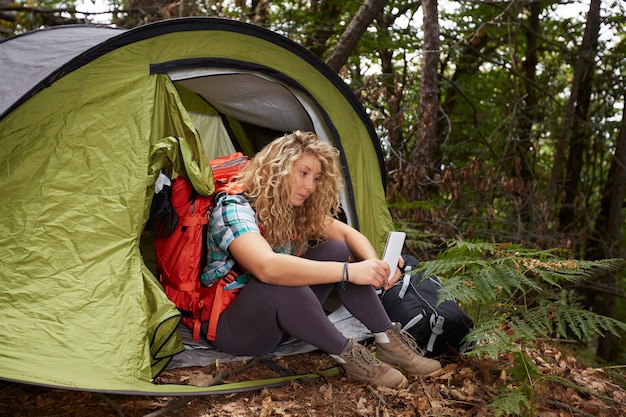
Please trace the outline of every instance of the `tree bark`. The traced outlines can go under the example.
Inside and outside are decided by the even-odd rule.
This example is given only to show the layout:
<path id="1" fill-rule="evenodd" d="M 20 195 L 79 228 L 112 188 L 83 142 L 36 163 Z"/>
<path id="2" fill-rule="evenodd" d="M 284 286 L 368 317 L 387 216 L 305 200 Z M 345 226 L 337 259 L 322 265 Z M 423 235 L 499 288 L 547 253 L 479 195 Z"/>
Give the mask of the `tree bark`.
<path id="1" fill-rule="evenodd" d="M 406 175 L 407 179 L 406 196 L 409 201 L 423 200 L 427 198 L 428 185 L 434 170 L 434 158 L 437 136 L 437 119 L 439 108 L 439 90 L 438 73 L 440 44 L 439 39 L 438 8 L 438 0 L 422 0 L 424 39 L 423 63 L 420 84 L 420 98 L 419 115 L 418 138 L 412 153 L 412 163 L 407 167 Z"/>
<path id="2" fill-rule="evenodd" d="M 554 201 L 558 185 L 562 180 L 562 171 L 565 160 L 565 153 L 569 140 L 569 154 L 565 187 L 564 192 L 563 207 L 560 211 L 559 215 L 561 223 L 559 228 L 567 228 L 573 223 L 573 205 L 577 196 L 582 164 L 582 158 L 587 141 L 582 122 L 588 119 L 588 111 L 591 95 L 591 86 L 594 70 L 594 61 L 597 55 L 598 41 L 600 26 L 600 12 L 601 0 L 591 0 L 582 42 L 574 68 L 574 75 L 571 93 L 567 105 L 556 147 L 554 161 L 549 182 L 546 188 L 546 195 L 545 202 L 549 205 Z M 550 207 L 545 207 L 545 213 L 549 211 Z M 550 215 L 545 214 L 547 219 Z"/>
<path id="3" fill-rule="evenodd" d="M 270 8 L 271 4 L 271 0 L 252 0 L 252 10 L 253 14 L 251 18 L 252 22 L 258 25 L 263 26 L 267 25 Z"/>
<path id="4" fill-rule="evenodd" d="M 594 237 L 591 241 L 587 255 L 590 259 L 615 258 L 624 258 L 624 244 L 621 230 L 623 223 L 623 211 L 626 192 L 626 107 L 623 111 L 621 130 L 617 139 L 615 152 L 608 175 L 601 201 L 601 211 L 596 221 Z M 598 280 L 600 285 L 608 290 L 604 292 L 595 289 L 587 292 L 587 297 L 594 310 L 608 317 L 616 317 L 617 312 L 616 295 L 620 293 L 616 287 L 618 274 L 614 271 L 609 271 L 603 275 L 594 279 Z M 620 349 L 615 345 L 616 339 L 611 333 L 600 339 L 597 351 L 597 355 L 608 361 L 614 361 Z"/>
<path id="5" fill-rule="evenodd" d="M 529 13 L 527 24 L 523 27 L 526 41 L 525 57 L 522 70 L 523 74 L 524 97 L 519 124 L 519 135 L 514 139 L 514 165 L 509 170 L 509 175 L 520 177 L 524 185 L 524 189 L 517 192 L 516 198 L 518 202 L 520 229 L 528 225 L 536 224 L 534 213 L 535 202 L 531 190 L 534 190 L 535 172 L 533 156 L 536 139 L 533 127 L 536 123 L 541 123 L 543 119 L 542 112 L 539 105 L 537 82 L 538 48 L 538 41 L 540 29 L 540 15 L 545 6 L 542 2 L 534 2 L 528 5 Z M 543 221 L 537 226 L 542 227 Z"/>
<path id="6" fill-rule="evenodd" d="M 564 195 L 559 216 L 559 222 L 562 230 L 580 230 L 576 222 L 575 214 L 576 202 L 579 198 L 579 186 L 584 163 L 583 156 L 591 141 L 591 133 L 587 126 L 588 116 L 592 93 L 591 88 L 595 66 L 594 61 L 597 54 L 600 25 L 600 6 L 601 0 L 592 0 L 587 20 L 587 24 L 583 41 L 580 58 L 581 74 L 572 121 L 566 180 L 564 186 Z"/>
<path id="7" fill-rule="evenodd" d="M 345 63 L 369 25 L 383 10 L 385 4 L 385 0 L 365 0 L 353 18 L 340 38 L 337 44 L 328 57 L 326 63 L 333 71 L 338 72 Z"/>
<path id="8" fill-rule="evenodd" d="M 520 138 L 516 148 L 516 156 L 519 161 L 519 171 L 514 174 L 521 176 L 525 183 L 534 180 L 534 169 L 529 159 L 529 154 L 533 145 L 533 125 L 538 122 L 540 112 L 538 105 L 536 79 L 538 60 L 537 52 L 540 27 L 540 15 L 544 7 L 543 3 L 533 2 L 528 6 L 530 12 L 527 25 L 525 32 L 526 45 L 525 58 L 523 66 L 524 82 L 524 107 L 522 117 Z"/>

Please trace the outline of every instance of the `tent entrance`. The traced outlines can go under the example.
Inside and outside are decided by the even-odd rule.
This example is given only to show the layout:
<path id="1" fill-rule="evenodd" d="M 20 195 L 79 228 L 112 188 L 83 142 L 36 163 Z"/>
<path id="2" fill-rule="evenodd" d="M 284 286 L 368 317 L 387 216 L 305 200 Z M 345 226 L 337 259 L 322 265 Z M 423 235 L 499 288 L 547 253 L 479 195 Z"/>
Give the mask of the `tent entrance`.
<path id="1" fill-rule="evenodd" d="M 283 134 L 297 130 L 313 130 L 320 139 L 327 141 L 342 150 L 341 143 L 327 113 L 299 83 L 273 70 L 257 65 L 252 65 L 252 70 L 241 69 L 244 64 L 237 61 L 223 60 L 194 59 L 151 65 L 151 73 L 167 73 L 179 92 L 182 103 L 199 135 L 208 160 L 237 151 L 252 156 L 273 139 Z M 346 222 L 358 229 L 351 185 L 348 181 L 340 198 Z M 344 152 L 341 152 L 342 166 L 347 167 Z M 346 179 L 351 176 L 346 172 Z"/>

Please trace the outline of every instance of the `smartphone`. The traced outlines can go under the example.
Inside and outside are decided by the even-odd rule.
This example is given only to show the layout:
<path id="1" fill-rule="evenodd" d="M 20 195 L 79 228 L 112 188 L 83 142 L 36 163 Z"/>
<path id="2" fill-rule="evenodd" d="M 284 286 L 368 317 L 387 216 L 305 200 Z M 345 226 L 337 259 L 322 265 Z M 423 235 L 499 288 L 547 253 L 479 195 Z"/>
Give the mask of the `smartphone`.
<path id="1" fill-rule="evenodd" d="M 394 231 L 389 233 L 383 255 L 383 261 L 387 262 L 390 267 L 390 274 L 387 280 L 387 282 L 392 278 L 396 270 L 398 265 L 398 261 L 401 255 L 404 243 L 406 236 L 406 232 L 398 232 Z"/>

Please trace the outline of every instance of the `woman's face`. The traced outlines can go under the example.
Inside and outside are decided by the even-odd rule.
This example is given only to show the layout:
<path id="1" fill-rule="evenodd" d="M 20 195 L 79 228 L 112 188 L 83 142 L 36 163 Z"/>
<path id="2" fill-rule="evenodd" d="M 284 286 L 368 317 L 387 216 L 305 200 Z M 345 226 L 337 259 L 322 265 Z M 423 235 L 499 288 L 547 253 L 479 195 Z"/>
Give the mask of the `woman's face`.
<path id="1" fill-rule="evenodd" d="M 305 201 L 315 190 L 321 174 L 321 162 L 315 157 L 309 154 L 303 154 L 295 163 L 289 182 L 291 193 L 291 201 L 292 205 L 298 207 L 303 205 Z"/>

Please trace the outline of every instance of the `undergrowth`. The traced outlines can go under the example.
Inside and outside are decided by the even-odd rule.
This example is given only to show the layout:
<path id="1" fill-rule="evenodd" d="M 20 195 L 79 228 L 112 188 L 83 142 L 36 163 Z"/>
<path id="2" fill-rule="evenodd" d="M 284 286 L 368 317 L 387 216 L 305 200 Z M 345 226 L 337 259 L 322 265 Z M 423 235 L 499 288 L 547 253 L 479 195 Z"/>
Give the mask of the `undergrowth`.
<path id="1" fill-rule="evenodd" d="M 626 330 L 626 323 L 594 313 L 581 307 L 574 297 L 566 293 L 563 286 L 591 277 L 602 269 L 617 272 L 625 266 L 622 258 L 594 261 L 572 260 L 559 255 L 556 251 L 524 249 L 515 245 L 453 241 L 435 260 L 422 262 L 417 270 L 427 276 L 438 275 L 444 284 L 440 292 L 440 302 L 455 298 L 474 321 L 475 326 L 466 339 L 477 344 L 469 354 L 484 358 L 497 359 L 500 355 L 513 353 L 517 365 L 509 372 L 515 382 L 506 386 L 493 400 L 490 405 L 497 416 L 511 415 L 532 416 L 535 411 L 534 397 L 536 388 L 550 378 L 559 379 L 555 376 L 541 375 L 529 354 L 541 340 L 574 340 L 584 343 L 595 337 L 610 333 L 620 337 Z"/>

